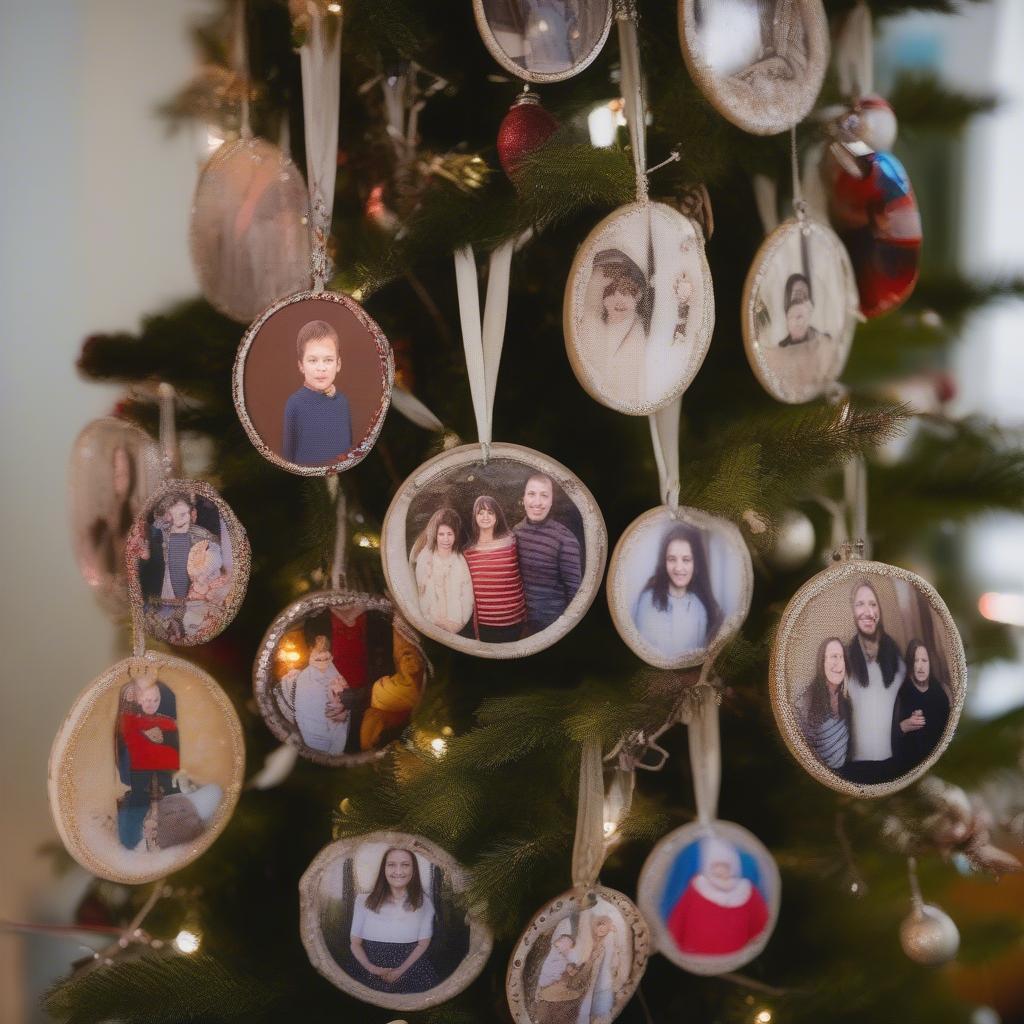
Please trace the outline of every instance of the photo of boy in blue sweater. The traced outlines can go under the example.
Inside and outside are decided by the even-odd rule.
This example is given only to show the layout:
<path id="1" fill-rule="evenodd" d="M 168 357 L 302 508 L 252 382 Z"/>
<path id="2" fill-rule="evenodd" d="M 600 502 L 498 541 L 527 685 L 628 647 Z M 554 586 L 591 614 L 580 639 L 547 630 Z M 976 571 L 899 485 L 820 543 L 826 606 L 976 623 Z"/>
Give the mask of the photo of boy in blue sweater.
<path id="1" fill-rule="evenodd" d="M 334 384 L 340 368 L 340 343 L 336 331 L 324 320 L 314 320 L 304 325 L 295 337 L 299 371 L 303 379 L 303 385 L 289 397 L 285 406 L 283 426 L 283 456 L 289 461 L 298 465 L 317 466 L 335 462 L 352 447 L 352 425 L 348 397 Z"/>

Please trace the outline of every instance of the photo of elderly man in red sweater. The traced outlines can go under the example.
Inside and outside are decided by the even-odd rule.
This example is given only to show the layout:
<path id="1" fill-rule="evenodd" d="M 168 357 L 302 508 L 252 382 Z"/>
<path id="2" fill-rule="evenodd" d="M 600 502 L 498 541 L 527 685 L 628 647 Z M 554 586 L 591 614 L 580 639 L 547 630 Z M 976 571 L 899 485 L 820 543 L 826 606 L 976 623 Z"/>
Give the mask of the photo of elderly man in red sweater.
<path id="1" fill-rule="evenodd" d="M 517 542 L 518 561 L 525 594 L 527 613 L 526 635 L 537 633 L 554 623 L 564 612 L 579 589 L 582 578 L 582 563 L 580 543 L 575 534 L 551 515 L 554 497 L 554 481 L 546 474 L 538 472 L 530 476 L 526 482 L 522 500 L 526 516 L 512 528 Z"/>

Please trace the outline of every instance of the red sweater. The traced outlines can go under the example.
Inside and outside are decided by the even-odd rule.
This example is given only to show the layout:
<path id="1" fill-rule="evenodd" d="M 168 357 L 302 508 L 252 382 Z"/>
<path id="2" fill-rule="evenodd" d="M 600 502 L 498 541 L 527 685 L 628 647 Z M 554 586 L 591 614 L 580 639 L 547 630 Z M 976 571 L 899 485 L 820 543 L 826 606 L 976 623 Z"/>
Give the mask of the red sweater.
<path id="1" fill-rule="evenodd" d="M 487 550 L 472 548 L 466 549 L 464 553 L 470 572 L 475 604 L 475 617 L 478 624 L 496 627 L 512 626 L 522 622 L 527 615 L 523 585 L 519 567 L 516 542 L 513 537 L 512 543 L 504 547 Z"/>
<path id="2" fill-rule="evenodd" d="M 764 899 L 756 886 L 751 886 L 750 896 L 744 904 L 736 907 L 724 907 L 711 902 L 698 892 L 695 886 L 691 883 L 670 914 L 666 925 L 680 952 L 704 955 L 725 955 L 737 952 L 762 933 L 768 922 L 768 910 Z"/>
<path id="3" fill-rule="evenodd" d="M 125 712 L 121 716 L 120 725 L 122 736 L 129 752 L 131 771 L 148 770 L 178 770 L 180 766 L 180 753 L 177 748 L 167 744 L 154 742 L 144 735 L 144 731 L 155 727 L 166 733 L 177 730 L 177 722 L 172 718 L 162 715 Z"/>

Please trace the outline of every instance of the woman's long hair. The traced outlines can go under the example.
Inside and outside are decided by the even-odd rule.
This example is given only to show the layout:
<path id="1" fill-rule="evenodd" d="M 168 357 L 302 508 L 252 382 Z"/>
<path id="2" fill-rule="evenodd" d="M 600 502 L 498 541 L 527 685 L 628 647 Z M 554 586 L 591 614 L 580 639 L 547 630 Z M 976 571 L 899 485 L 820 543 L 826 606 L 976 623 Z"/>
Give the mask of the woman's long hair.
<path id="1" fill-rule="evenodd" d="M 649 274 L 645 274 L 636 262 L 619 249 L 602 250 L 595 255 L 593 262 L 593 269 L 601 269 L 610 280 L 602 292 L 602 305 L 601 316 L 602 322 L 607 322 L 607 312 L 603 304 L 605 299 L 616 292 L 628 293 L 636 299 L 636 313 L 641 322 L 645 337 L 649 335 L 653 315 L 655 296 L 650 280 L 653 276 L 653 252 L 649 233 L 649 251 L 648 256 Z"/>
<path id="2" fill-rule="evenodd" d="M 474 546 L 479 542 L 480 532 L 477 522 L 477 515 L 480 510 L 485 508 L 491 510 L 496 520 L 493 533 L 495 539 L 503 537 L 510 533 L 505 514 L 496 499 L 488 495 L 479 495 L 474 502 L 470 527 L 470 547 Z"/>
<path id="3" fill-rule="evenodd" d="M 899 667 L 900 653 L 895 641 L 885 632 L 882 614 L 882 605 L 875 587 L 866 577 L 856 581 L 851 591 L 851 606 L 855 603 L 856 595 L 861 588 L 868 588 L 874 595 L 879 611 L 879 616 L 876 631 L 879 645 L 878 662 L 882 672 L 883 682 L 886 688 L 892 685 Z M 847 671 L 849 677 L 856 680 L 859 685 L 866 688 L 868 684 L 867 662 L 861 645 L 859 641 L 860 633 L 855 624 L 855 634 L 847 650 Z"/>
<path id="4" fill-rule="evenodd" d="M 666 563 L 669 546 L 675 541 L 686 541 L 690 545 L 694 565 L 692 577 L 687 589 L 697 597 L 704 606 L 708 621 L 707 638 L 712 639 L 717 634 L 724 617 L 722 610 L 712 592 L 710 579 L 709 562 L 702 535 L 698 529 L 685 523 L 676 523 L 665 535 L 659 548 L 658 560 L 654 572 L 643 589 L 651 591 L 654 608 L 662 612 L 668 612 L 669 587 L 670 583 Z"/>
<path id="5" fill-rule="evenodd" d="M 382 904 L 390 895 L 391 887 L 386 877 L 386 864 L 388 856 L 393 852 L 404 852 L 411 858 L 412 866 L 412 874 L 406 890 L 406 903 L 409 909 L 417 910 L 423 905 L 424 893 L 417 857 L 411 850 L 401 847 L 390 847 L 385 852 L 381 860 L 376 881 L 365 902 L 367 909 L 377 912 Z"/>
<path id="6" fill-rule="evenodd" d="M 818 726 L 831 716 L 831 703 L 828 683 L 825 672 L 825 657 L 829 644 L 837 642 L 843 651 L 844 661 L 844 668 L 848 677 L 849 672 L 846 662 L 846 649 L 841 639 L 837 637 L 828 637 L 821 644 L 817 654 L 815 675 L 810 688 L 810 694 L 807 712 L 809 723 L 813 726 Z M 850 704 L 848 695 L 844 692 L 845 688 L 840 688 L 838 702 L 840 719 L 848 723 L 850 719 Z"/>
<path id="7" fill-rule="evenodd" d="M 456 510 L 448 506 L 443 506 L 435 511 L 428 522 L 426 527 L 416 540 L 410 553 L 410 561 L 414 563 L 420 552 L 426 549 L 436 553 L 437 547 L 437 532 L 441 526 L 447 526 L 453 530 L 455 537 L 452 551 L 456 554 L 462 551 L 462 523 L 461 518 Z"/>
<path id="8" fill-rule="evenodd" d="M 941 685 L 937 680 L 934 669 L 935 659 L 927 644 L 916 638 L 912 638 L 909 643 L 906 652 L 906 681 L 916 686 L 916 680 L 914 676 L 914 662 L 918 648 L 924 648 L 928 655 L 929 665 L 928 688 L 934 686 L 941 689 Z"/>

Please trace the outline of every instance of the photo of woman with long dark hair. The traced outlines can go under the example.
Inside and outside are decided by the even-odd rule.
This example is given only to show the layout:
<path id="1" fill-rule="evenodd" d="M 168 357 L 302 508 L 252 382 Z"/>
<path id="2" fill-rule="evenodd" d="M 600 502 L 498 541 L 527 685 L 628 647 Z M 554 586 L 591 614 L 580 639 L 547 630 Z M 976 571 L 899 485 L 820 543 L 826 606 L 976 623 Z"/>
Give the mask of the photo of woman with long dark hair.
<path id="1" fill-rule="evenodd" d="M 848 684 L 845 649 L 842 640 L 833 636 L 824 640 L 819 648 L 816 661 L 817 669 L 813 680 L 797 699 L 801 729 L 812 750 L 825 766 L 840 773 L 849 756 L 851 707 L 847 692 Z"/>
<path id="2" fill-rule="evenodd" d="M 427 621 L 452 633 L 459 633 L 472 617 L 474 605 L 473 586 L 468 564 L 462 552 L 462 521 L 457 511 L 450 507 L 441 507 L 432 515 L 424 531 L 414 544 L 409 559 L 415 576 L 420 611 Z"/>
<path id="3" fill-rule="evenodd" d="M 490 495 L 479 495 L 474 502 L 470 526 L 470 540 L 464 552 L 472 582 L 474 609 L 471 627 L 475 638 L 489 642 L 512 642 L 522 638 L 527 615 L 524 589 L 519 564 L 516 539 L 498 502 Z"/>
<path id="4" fill-rule="evenodd" d="M 675 659 L 705 648 L 714 640 L 723 622 L 723 612 L 712 591 L 708 557 L 701 530 L 681 521 L 671 526 L 662 539 L 653 573 L 641 592 L 633 613 L 634 624 L 643 639 L 665 658 Z"/>
<path id="5" fill-rule="evenodd" d="M 414 993 L 426 991 L 436 986 L 439 980 L 433 966 L 425 956 L 434 928 L 435 908 L 424 888 L 416 855 L 409 849 L 392 846 L 382 856 L 375 883 L 369 893 L 356 896 L 351 928 L 351 962 L 344 966 L 354 979 L 375 990 L 394 993 Z"/>
<path id="6" fill-rule="evenodd" d="M 941 684 L 934 675 L 933 658 L 926 644 L 915 638 L 909 642 L 906 653 L 907 676 L 897 697 L 895 710 L 894 749 L 897 769 L 903 772 L 910 771 L 923 761 L 935 748 L 944 734 L 950 713 L 950 702 Z"/>

